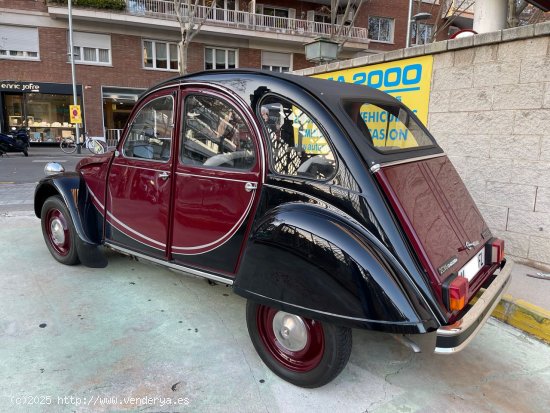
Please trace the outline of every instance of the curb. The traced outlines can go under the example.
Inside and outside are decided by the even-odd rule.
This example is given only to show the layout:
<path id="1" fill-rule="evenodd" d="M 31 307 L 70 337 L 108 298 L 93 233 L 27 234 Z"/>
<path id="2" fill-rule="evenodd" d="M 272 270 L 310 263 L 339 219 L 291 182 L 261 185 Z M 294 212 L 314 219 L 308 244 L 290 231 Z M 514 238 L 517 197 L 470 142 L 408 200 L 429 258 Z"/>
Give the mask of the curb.
<path id="1" fill-rule="evenodd" d="M 544 309 L 520 299 L 516 299 L 509 295 L 505 294 L 493 312 L 492 316 L 541 340 L 550 344 L 550 311 Z"/>

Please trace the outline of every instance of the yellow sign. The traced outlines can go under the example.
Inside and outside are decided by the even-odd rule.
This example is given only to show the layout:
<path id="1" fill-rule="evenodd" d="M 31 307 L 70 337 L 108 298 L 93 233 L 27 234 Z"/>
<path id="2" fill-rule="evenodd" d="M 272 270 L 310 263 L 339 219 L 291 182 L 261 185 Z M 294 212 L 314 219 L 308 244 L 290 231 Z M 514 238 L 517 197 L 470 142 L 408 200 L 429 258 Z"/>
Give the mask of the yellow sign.
<path id="1" fill-rule="evenodd" d="M 82 123 L 81 110 L 80 105 L 71 105 L 69 106 L 70 116 L 70 123 L 75 124 L 80 124 Z"/>
<path id="2" fill-rule="evenodd" d="M 293 106 L 293 118 L 294 140 L 295 146 L 300 147 L 305 153 L 313 155 L 326 155 L 330 152 L 330 148 L 321 132 L 315 124 L 309 117 L 308 115 L 303 112 L 297 107 Z"/>
<path id="3" fill-rule="evenodd" d="M 423 123 L 427 124 L 433 56 L 423 56 L 404 60 L 354 68 L 315 75 L 314 77 L 322 78 L 342 82 L 360 84 L 376 88 L 390 94 L 410 108 Z M 411 132 L 403 122 L 405 120 L 400 113 L 389 113 L 386 109 L 366 102 L 360 109 L 360 114 L 368 128 L 375 146 L 391 146 L 404 148 L 419 146 Z"/>

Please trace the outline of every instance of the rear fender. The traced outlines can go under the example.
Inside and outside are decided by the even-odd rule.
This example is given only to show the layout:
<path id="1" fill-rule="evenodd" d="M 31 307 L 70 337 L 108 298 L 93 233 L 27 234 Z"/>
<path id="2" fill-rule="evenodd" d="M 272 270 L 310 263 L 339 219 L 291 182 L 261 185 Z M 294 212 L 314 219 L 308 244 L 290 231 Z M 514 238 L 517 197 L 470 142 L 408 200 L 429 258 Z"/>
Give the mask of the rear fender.
<path id="1" fill-rule="evenodd" d="M 421 333 L 433 330 L 439 326 L 428 306 L 404 270 L 379 241 L 349 218 L 320 207 L 307 204 L 289 204 L 276 208 L 253 228 L 234 286 L 236 293 L 264 304 L 303 316 L 349 326 L 398 333 Z"/>
<path id="2" fill-rule="evenodd" d="M 34 210 L 37 217 L 41 218 L 41 210 L 44 203 L 50 196 L 60 195 L 63 199 L 68 209 L 76 231 L 77 238 L 75 242 L 79 258 L 83 265 L 94 268 L 104 268 L 107 264 L 107 260 L 103 252 L 99 247 L 102 241 L 103 218 L 96 209 L 91 201 L 90 196 L 84 181 L 78 172 L 67 172 L 43 178 L 38 184 L 35 190 L 34 201 Z"/>

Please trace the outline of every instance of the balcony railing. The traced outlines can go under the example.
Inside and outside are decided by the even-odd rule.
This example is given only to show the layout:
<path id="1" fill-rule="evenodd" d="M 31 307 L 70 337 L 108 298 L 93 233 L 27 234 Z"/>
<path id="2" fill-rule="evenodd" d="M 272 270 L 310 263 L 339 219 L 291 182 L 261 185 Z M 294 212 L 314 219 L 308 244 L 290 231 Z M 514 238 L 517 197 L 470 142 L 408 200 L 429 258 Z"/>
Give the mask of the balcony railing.
<path id="1" fill-rule="evenodd" d="M 239 11 L 216 8 L 212 9 L 204 6 L 197 6 L 196 15 L 197 19 L 207 18 L 205 24 L 210 25 L 256 31 L 262 31 L 306 36 L 311 37 L 329 37 L 338 32 L 338 26 L 329 24 L 298 19 L 278 17 Z M 126 12 L 132 15 L 152 17 L 157 19 L 176 20 L 176 15 L 174 2 L 169 0 L 127 0 Z M 344 26 L 341 35 L 355 41 L 368 42 L 366 28 Z M 182 16 L 188 16 L 188 10 L 186 5 L 182 5 Z"/>

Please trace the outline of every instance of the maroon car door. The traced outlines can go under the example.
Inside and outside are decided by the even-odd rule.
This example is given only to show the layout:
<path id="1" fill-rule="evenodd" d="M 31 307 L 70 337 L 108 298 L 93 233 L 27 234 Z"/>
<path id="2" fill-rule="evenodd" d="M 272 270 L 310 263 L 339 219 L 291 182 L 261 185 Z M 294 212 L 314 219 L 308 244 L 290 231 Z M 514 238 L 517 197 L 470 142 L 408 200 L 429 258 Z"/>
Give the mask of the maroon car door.
<path id="1" fill-rule="evenodd" d="M 175 170 L 174 184 L 173 225 L 170 252 L 176 263 L 224 273 L 230 276 L 235 272 L 243 244 L 249 229 L 249 225 L 255 209 L 262 179 L 262 159 L 257 129 L 249 113 L 238 101 L 213 90 L 184 89 L 182 96 L 182 117 L 179 144 L 179 157 Z"/>
<path id="2" fill-rule="evenodd" d="M 117 245 L 158 258 L 165 258 L 167 253 L 168 233 L 170 212 L 172 168 L 171 154 L 174 149 L 173 141 L 176 94 L 169 90 L 155 93 L 142 103 L 130 121 L 123 143 L 113 160 L 108 179 L 107 190 L 106 241 Z"/>

